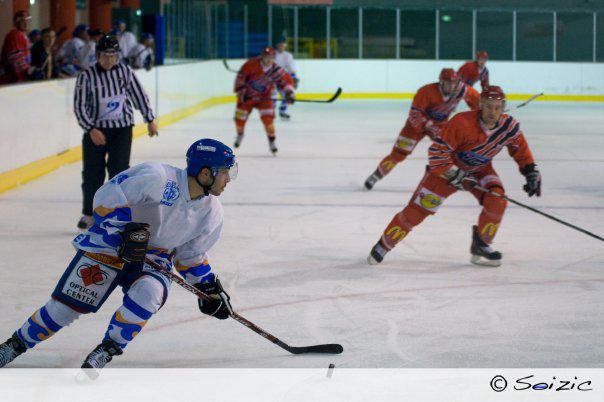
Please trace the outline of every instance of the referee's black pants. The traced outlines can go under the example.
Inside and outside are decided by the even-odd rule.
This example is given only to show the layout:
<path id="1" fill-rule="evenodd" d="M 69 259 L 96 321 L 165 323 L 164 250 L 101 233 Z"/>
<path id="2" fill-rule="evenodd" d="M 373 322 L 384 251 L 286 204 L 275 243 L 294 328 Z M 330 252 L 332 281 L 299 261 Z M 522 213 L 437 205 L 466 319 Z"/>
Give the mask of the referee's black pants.
<path id="1" fill-rule="evenodd" d="M 82 213 L 85 215 L 93 215 L 93 199 L 96 192 L 104 183 L 105 179 L 105 170 L 107 170 L 110 179 L 121 172 L 129 168 L 132 138 L 132 126 L 120 128 L 99 128 L 105 136 L 107 144 L 98 146 L 93 143 L 88 132 L 84 134 L 82 143 L 83 155 L 82 187 L 83 193 L 83 206 Z"/>

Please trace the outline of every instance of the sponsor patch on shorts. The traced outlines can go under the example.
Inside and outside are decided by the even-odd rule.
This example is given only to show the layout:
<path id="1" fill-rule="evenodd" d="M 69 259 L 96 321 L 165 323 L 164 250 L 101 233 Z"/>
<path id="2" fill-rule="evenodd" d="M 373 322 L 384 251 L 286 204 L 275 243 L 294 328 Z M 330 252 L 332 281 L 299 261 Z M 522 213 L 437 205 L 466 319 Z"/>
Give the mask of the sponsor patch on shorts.
<path id="1" fill-rule="evenodd" d="M 108 268 L 107 266 L 85 256 L 82 256 L 71 271 L 64 284 L 62 290 L 63 294 L 81 303 L 96 307 L 104 300 L 107 293 L 110 289 L 113 282 L 116 278 L 118 274 L 115 270 Z"/>
<path id="2" fill-rule="evenodd" d="M 436 212 L 441 206 L 444 198 L 430 191 L 423 187 L 422 187 L 419 192 L 415 199 L 415 203 L 423 208 L 432 212 Z"/>

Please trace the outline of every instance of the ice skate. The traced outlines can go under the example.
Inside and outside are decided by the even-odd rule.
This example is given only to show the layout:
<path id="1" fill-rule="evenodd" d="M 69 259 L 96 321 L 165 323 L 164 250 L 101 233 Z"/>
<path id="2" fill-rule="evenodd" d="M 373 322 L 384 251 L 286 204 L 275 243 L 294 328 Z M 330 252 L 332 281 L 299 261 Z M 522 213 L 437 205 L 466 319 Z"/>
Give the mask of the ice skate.
<path id="1" fill-rule="evenodd" d="M 281 119 L 282 120 L 286 120 L 286 121 L 290 120 L 290 115 L 288 113 L 284 112 L 280 112 L 279 115 Z"/>
<path id="2" fill-rule="evenodd" d="M 99 375 L 100 370 L 108 363 L 111 362 L 113 356 L 121 355 L 123 352 L 119 345 L 109 338 L 97 346 L 86 358 L 81 367 L 89 378 L 96 379 Z"/>
<path id="3" fill-rule="evenodd" d="M 382 244 L 380 239 L 374 246 L 371 250 L 369 256 L 367 257 L 367 261 L 369 265 L 377 265 L 381 263 L 388 252 L 388 251 Z"/>
<path id="4" fill-rule="evenodd" d="M 471 248 L 471 262 L 476 265 L 486 266 L 497 267 L 501 265 L 502 255 L 500 252 L 494 250 L 478 236 L 477 227 L 475 224 L 473 227 L 473 238 Z"/>
<path id="5" fill-rule="evenodd" d="M 16 332 L 8 340 L 0 345 L 0 368 L 5 366 L 27 350 L 27 346 L 18 336 Z"/>
<path id="6" fill-rule="evenodd" d="M 83 215 L 80 219 L 77 224 L 78 229 L 82 230 L 83 231 L 87 229 L 93 225 L 94 224 L 94 220 L 93 216 L 87 215 Z"/>
<path id="7" fill-rule="evenodd" d="M 243 134 L 238 134 L 234 142 L 234 148 L 239 148 L 242 142 L 243 138 Z"/>
<path id="8" fill-rule="evenodd" d="M 364 184 L 365 189 L 367 190 L 371 190 L 377 182 L 378 181 L 383 177 L 377 169 L 376 171 L 371 174 L 366 180 Z"/>
<path id="9" fill-rule="evenodd" d="M 269 138 L 269 147 L 272 154 L 276 156 L 278 149 L 275 142 L 275 138 Z"/>

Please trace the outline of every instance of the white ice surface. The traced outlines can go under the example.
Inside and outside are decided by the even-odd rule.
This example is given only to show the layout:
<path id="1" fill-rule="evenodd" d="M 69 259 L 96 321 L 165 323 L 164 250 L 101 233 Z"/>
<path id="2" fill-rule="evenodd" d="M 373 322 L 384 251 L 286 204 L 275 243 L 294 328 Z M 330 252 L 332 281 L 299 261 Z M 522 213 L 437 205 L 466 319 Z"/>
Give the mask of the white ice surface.
<path id="1" fill-rule="evenodd" d="M 362 183 L 389 151 L 408 112 L 409 101 L 339 101 L 330 105 L 296 104 L 290 122 L 277 122 L 279 157 L 271 157 L 256 111 L 251 118 L 239 156 L 240 175 L 222 195 L 226 220 L 222 237 L 212 252 L 211 264 L 226 285 L 234 306 L 241 314 L 292 345 L 340 342 L 346 350 L 339 356 L 292 356 L 232 320 L 220 321 L 200 315 L 193 296 L 173 284 L 168 302 L 128 347 L 125 354 L 112 362 L 111 367 L 326 367 L 332 361 L 339 367 L 600 367 L 604 366 L 604 243 L 513 205 L 509 206 L 494 246 L 504 253 L 504 263 L 499 269 L 480 268 L 469 264 L 470 230 L 480 211 L 473 197 L 464 193 L 452 196 L 435 216 L 427 219 L 377 267 L 369 267 L 364 260 L 392 216 L 404 206 L 423 174 L 428 141 L 422 142 L 411 157 L 369 192 L 361 191 Z M 74 252 L 70 244 L 80 211 L 80 163 L 75 163 L 0 196 L 0 335 L 4 340 L 47 299 Z M 521 189 L 524 180 L 504 150 L 494 163 L 512 197 L 604 236 L 604 104 L 535 103 L 514 113 L 521 123 L 543 175 L 543 197 L 529 200 Z M 153 160 L 183 167 L 187 145 L 200 137 L 214 137 L 231 144 L 233 137 L 232 104 L 207 110 L 162 130 L 159 139 L 146 138 L 135 141 L 132 164 Z M 110 317 L 123 297 L 118 288 L 97 315 L 87 315 L 13 362 L 12 367 L 77 367 L 88 352 L 101 340 Z"/>

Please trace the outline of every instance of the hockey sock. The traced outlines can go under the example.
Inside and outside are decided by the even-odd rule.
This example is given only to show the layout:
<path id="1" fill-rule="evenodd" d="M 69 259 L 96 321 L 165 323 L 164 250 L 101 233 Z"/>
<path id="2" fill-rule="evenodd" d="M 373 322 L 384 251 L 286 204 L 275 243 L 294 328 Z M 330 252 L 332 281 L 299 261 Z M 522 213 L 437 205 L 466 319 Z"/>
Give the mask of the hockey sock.
<path id="1" fill-rule="evenodd" d="M 506 200 L 495 195 L 485 194 L 483 201 L 483 209 L 479 217 L 478 224 L 478 229 L 477 229 L 479 237 L 487 244 L 491 244 L 496 234 L 505 211 L 507 204 Z M 503 194 L 503 190 L 499 188 L 494 188 L 492 191 Z"/>
<path id="2" fill-rule="evenodd" d="M 404 160 L 408 155 L 396 150 L 394 150 L 380 162 L 378 166 L 378 169 L 382 177 L 387 175 L 396 165 Z"/>
<path id="3" fill-rule="evenodd" d="M 17 332 L 19 338 L 25 342 L 28 348 L 32 348 L 42 341 L 47 339 L 62 328 L 68 325 L 78 318 L 80 314 L 66 305 L 56 300 L 51 299 L 41 308 L 36 311 L 22 326 Z"/>
<path id="4" fill-rule="evenodd" d="M 164 297 L 163 285 L 155 278 L 148 276 L 144 276 L 136 281 L 124 296 L 123 303 L 113 315 L 103 340 L 110 339 L 114 341 L 123 349 L 139 334 L 151 316 L 159 310 L 163 303 Z"/>
<path id="5" fill-rule="evenodd" d="M 402 211 L 395 215 L 385 230 L 381 238 L 382 243 L 386 249 L 390 250 L 395 247 L 397 243 L 401 241 L 409 234 L 411 230 L 425 219 L 430 213 L 423 209 L 415 206 L 415 204 L 410 204 L 403 209 Z"/>

